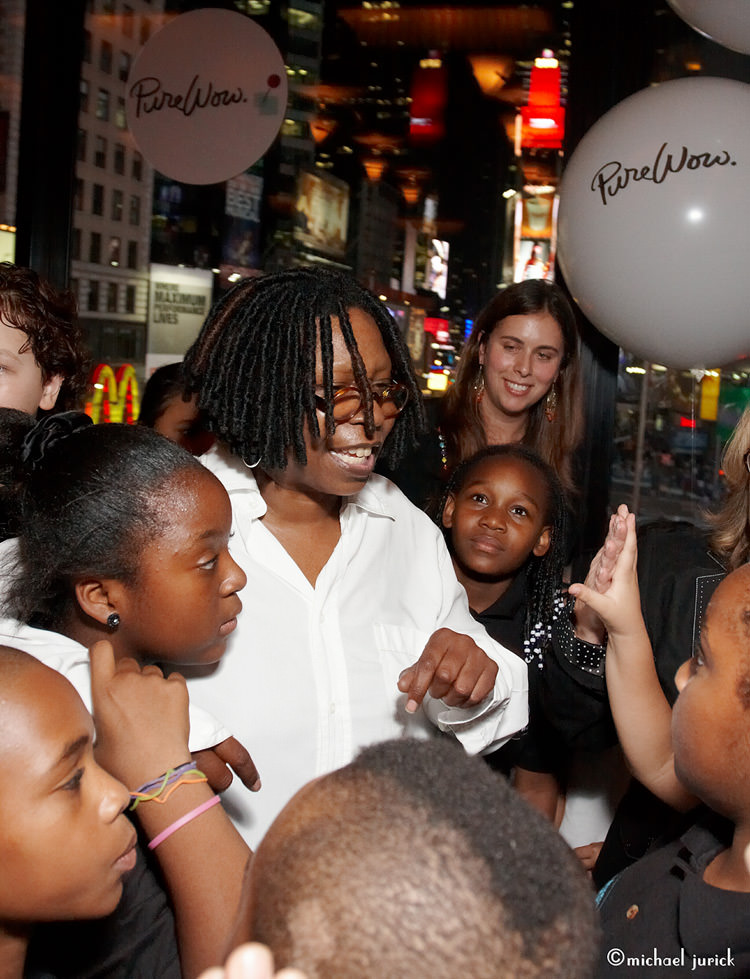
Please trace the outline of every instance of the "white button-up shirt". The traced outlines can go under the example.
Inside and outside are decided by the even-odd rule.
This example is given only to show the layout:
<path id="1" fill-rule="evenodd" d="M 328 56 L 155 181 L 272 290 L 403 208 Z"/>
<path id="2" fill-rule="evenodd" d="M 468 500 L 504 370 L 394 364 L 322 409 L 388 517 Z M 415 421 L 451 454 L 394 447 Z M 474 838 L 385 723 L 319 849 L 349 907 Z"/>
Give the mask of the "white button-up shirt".
<path id="1" fill-rule="evenodd" d="M 359 493 L 344 500 L 340 515 L 341 537 L 313 586 L 261 519 L 267 510 L 252 472 L 222 448 L 213 448 L 202 460 L 226 487 L 232 502 L 234 536 L 229 548 L 249 579 L 241 595 L 244 607 L 222 661 L 199 676 L 188 676 L 191 700 L 213 713 L 250 750 L 264 784 L 259 793 L 250 794 L 237 780 L 224 796 L 225 806 L 251 845 L 256 846 L 271 821 L 297 789 L 310 779 L 349 762 L 359 747 L 395 736 L 427 736 L 435 731 L 426 714 L 443 730 L 452 732 L 472 754 L 498 746 L 527 724 L 527 668 L 519 657 L 495 643 L 472 617 L 439 530 L 389 481 L 374 474 Z M 417 661 L 431 635 L 442 626 L 471 636 L 499 665 L 494 692 L 474 709 L 449 708 L 428 698 L 414 716 L 405 711 L 406 696 L 396 687 L 400 672 Z"/>

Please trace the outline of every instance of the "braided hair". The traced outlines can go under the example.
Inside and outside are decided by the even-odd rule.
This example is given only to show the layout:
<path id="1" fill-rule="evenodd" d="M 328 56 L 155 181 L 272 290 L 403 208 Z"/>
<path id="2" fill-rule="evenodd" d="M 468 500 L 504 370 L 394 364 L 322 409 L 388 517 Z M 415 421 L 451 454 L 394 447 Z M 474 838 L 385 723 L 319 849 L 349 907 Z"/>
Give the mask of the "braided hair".
<path id="1" fill-rule="evenodd" d="M 325 435 L 334 434 L 332 321 L 336 319 L 351 357 L 354 380 L 363 401 L 366 433 L 370 439 L 375 431 L 372 394 L 347 311 L 356 308 L 373 318 L 392 364 L 392 378 L 409 388 L 409 399 L 387 442 L 384 456 L 394 463 L 414 441 L 423 424 L 420 393 L 405 343 L 388 309 L 349 275 L 319 267 L 298 267 L 238 282 L 214 307 L 185 359 L 187 389 L 198 394 L 198 406 L 206 415 L 209 428 L 250 466 L 261 460 L 264 469 L 285 469 L 289 449 L 300 464 L 308 462 L 304 442 L 305 422 L 314 438 L 322 435 L 315 410 L 316 364 L 319 349 L 325 400 Z"/>
<path id="2" fill-rule="evenodd" d="M 473 470 L 484 460 L 492 458 L 520 460 L 533 467 L 542 477 L 546 485 L 547 497 L 545 520 L 552 528 L 550 546 L 546 554 L 540 557 L 530 555 L 526 562 L 526 614 L 524 628 L 524 639 L 529 640 L 533 629 L 536 633 L 541 629 L 546 634 L 555 615 L 566 558 L 566 542 L 568 530 L 568 510 L 562 485 L 553 468 L 531 449 L 517 442 L 484 448 L 456 467 L 446 487 L 435 520 L 443 531 L 449 550 L 453 551 L 450 530 L 442 525 L 443 513 L 448 497 L 457 495 Z"/>

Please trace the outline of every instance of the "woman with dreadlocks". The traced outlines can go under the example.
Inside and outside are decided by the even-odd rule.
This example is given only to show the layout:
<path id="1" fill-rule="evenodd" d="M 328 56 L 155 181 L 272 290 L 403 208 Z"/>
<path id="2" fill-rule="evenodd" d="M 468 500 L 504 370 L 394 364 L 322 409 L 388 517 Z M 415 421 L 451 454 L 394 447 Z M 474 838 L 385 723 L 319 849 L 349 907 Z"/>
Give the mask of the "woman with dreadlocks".
<path id="1" fill-rule="evenodd" d="M 386 308 L 348 276 L 321 268 L 296 268 L 239 283 L 217 303 L 185 360 L 186 376 L 218 442 L 202 459 L 228 489 L 233 509 L 232 554 L 249 577 L 243 596 L 246 612 L 222 664 L 188 680 L 192 698 L 206 707 L 211 703 L 240 740 L 251 746 L 264 786 L 252 800 L 232 786 L 228 805 L 241 831 L 253 845 L 290 796 L 309 779 L 348 762 L 358 747 L 393 736 L 429 734 L 426 718 L 457 737 L 469 752 L 484 752 L 498 746 L 526 724 L 526 667 L 520 659 L 492 641 L 472 618 L 439 530 L 391 483 L 371 473 L 379 452 L 394 457 L 408 448 L 421 422 L 418 392 L 406 346 Z"/>

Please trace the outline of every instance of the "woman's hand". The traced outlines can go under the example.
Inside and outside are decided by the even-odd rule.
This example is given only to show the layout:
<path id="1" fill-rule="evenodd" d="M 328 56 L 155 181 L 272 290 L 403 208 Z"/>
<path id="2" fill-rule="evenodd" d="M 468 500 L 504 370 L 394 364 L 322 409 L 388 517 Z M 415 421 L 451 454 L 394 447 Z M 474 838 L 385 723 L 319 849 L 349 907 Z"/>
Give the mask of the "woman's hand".
<path id="1" fill-rule="evenodd" d="M 205 773 L 212 789 L 216 792 L 221 792 L 228 788 L 233 779 L 232 770 L 236 773 L 245 786 L 252 791 L 258 791 L 261 787 L 261 781 L 256 767 L 247 749 L 234 737 L 230 737 L 211 748 L 193 752 L 193 757 L 201 771 Z"/>
<path id="2" fill-rule="evenodd" d="M 443 628 L 432 635 L 418 661 L 403 671 L 398 679 L 398 689 L 407 695 L 406 711 L 415 713 L 428 691 L 434 699 L 440 699 L 449 707 L 472 707 L 480 703 L 493 690 L 499 666 L 468 636 Z"/>
<path id="3" fill-rule="evenodd" d="M 273 957 L 269 949 L 265 946 L 258 943 L 250 943 L 238 946 L 230 955 L 224 967 L 216 967 L 208 969 L 200 975 L 197 979 L 306 979 L 306 975 L 297 969 L 284 969 L 278 972 L 274 972 Z"/>
<path id="4" fill-rule="evenodd" d="M 131 789 L 156 778 L 162 773 L 191 760 L 188 745 L 189 725 L 187 688 L 183 677 L 175 672 L 166 679 L 157 666 L 140 667 L 135 660 L 126 658 L 116 662 L 112 645 L 105 639 L 94 644 L 90 650 L 92 700 L 96 737 L 95 751 L 98 763 Z"/>

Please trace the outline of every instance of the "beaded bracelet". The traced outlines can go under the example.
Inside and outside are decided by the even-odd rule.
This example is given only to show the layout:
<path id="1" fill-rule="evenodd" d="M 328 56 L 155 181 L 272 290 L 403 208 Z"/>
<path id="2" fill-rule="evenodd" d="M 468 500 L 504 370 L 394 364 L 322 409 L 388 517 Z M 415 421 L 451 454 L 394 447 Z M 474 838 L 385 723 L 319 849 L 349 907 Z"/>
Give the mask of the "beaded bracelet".
<path id="1" fill-rule="evenodd" d="M 220 797 L 215 795 L 175 821 L 158 834 L 155 838 L 148 843 L 148 849 L 152 851 L 156 849 L 160 844 L 175 832 L 212 807 L 220 802 Z"/>

